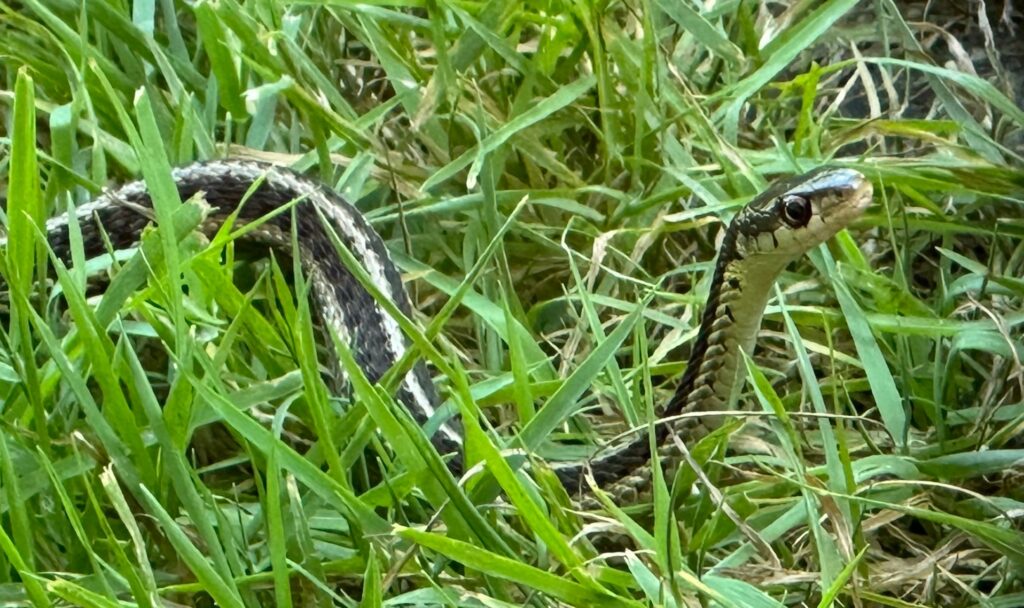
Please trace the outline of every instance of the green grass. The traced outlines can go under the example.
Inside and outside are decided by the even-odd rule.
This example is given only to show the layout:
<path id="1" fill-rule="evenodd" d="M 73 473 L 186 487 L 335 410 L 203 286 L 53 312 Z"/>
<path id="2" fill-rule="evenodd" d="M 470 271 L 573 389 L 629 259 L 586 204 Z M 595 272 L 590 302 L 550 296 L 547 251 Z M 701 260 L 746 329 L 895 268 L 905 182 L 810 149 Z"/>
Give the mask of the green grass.
<path id="1" fill-rule="evenodd" d="M 0 354 L 0 603 L 15 605 L 428 606 L 694 606 L 873 606 L 1012 607 L 1024 604 L 1024 331 L 1024 184 L 1020 142 L 1024 113 L 994 83 L 944 66 L 940 45 L 919 48 L 925 30 L 884 1 L 857 8 L 871 18 L 845 18 L 853 0 L 790 4 L 655 2 L 387 3 L 88 2 L 32 0 L 0 6 L 0 172 L 10 246 L 0 253 L 0 271 L 8 287 Z M 456 480 L 387 390 L 367 383 L 341 344 L 336 349 L 353 382 L 351 405 L 330 395 L 318 372 L 309 306 L 288 284 L 290 261 L 236 266 L 229 234 L 204 242 L 194 231 L 205 210 L 199 202 L 176 206 L 167 167 L 222 156 L 262 157 L 303 170 L 357 202 L 394 253 L 419 311 L 407 326 L 417 351 L 438 370 L 438 386 L 465 422 L 474 477 Z M 876 203 L 853 228 L 787 271 L 770 306 L 741 404 L 749 413 L 691 450 L 717 482 L 710 488 L 688 472 L 661 484 L 651 504 L 579 512 L 542 462 L 580 456 L 650 416 L 680 377 L 703 301 L 720 224 L 772 178 L 830 160 L 863 170 L 876 184 Z M 84 297 L 85 264 L 54 265 L 36 228 L 40 219 L 87 200 L 102 187 L 140 177 L 154 189 L 159 224 L 138 250 L 91 263 L 91 273 L 114 275 L 105 292 Z M 603 553 L 591 542 L 608 530 L 633 537 L 627 550 Z M 225 431 L 242 447 L 219 454 Z M 313 445 L 291 439 L 303 427 Z"/>

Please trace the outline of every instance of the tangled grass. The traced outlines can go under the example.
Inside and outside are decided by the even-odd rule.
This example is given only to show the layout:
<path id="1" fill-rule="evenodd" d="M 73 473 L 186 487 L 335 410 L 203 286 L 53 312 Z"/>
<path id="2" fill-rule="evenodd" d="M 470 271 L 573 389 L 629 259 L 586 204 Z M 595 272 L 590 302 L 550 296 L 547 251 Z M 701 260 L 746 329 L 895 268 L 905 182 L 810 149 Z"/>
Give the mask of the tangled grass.
<path id="1" fill-rule="evenodd" d="M 964 12 L 920 3 L 794 2 L 448 2 L 113 1 L 29 0 L 0 4 L 0 184 L 6 184 L 6 224 L 12 234 L 33 234 L 32 221 L 90 199 L 101 187 L 199 158 L 242 156 L 282 163 L 316 176 L 358 204 L 389 243 L 416 302 L 438 382 L 454 410 L 483 412 L 468 424 L 470 461 L 484 463 L 468 479 L 452 480 L 420 429 L 408 425 L 387 392 L 362 386 L 345 409 L 316 382 L 317 362 L 300 337 L 312 322 L 302 300 L 283 287 L 286 263 L 239 269 L 194 236 L 175 242 L 181 279 L 156 257 L 160 236 L 94 271 L 124 277 L 131 289 L 62 299 L 86 281 L 80 266 L 46 286 L 45 250 L 13 243 L 0 257 L 0 271 L 13 296 L 0 341 L 1 443 L 0 603 L 15 605 L 272 605 L 887 606 L 1024 606 L 1024 443 L 1022 139 L 1020 18 L 1009 4 Z M 542 462 L 584 456 L 655 411 L 683 370 L 722 223 L 771 178 L 825 162 L 855 166 L 874 180 L 877 200 L 863 220 L 784 274 L 769 308 L 736 423 L 691 449 L 710 479 L 698 484 L 689 471 L 660 485 L 652 504 L 580 512 Z M 307 426 L 316 411 L 334 413 L 328 435 L 297 451 L 283 427 L 285 420 Z M 632 538 L 623 550 L 604 552 L 591 541 L 610 531 Z M 215 422 L 240 449 L 203 457 L 224 435 L 206 435 Z M 529 469 L 504 464 L 525 444 L 531 456 Z M 186 236 L 199 208 L 186 204 L 180 216 Z M 222 298 L 247 304 L 233 313 Z"/>

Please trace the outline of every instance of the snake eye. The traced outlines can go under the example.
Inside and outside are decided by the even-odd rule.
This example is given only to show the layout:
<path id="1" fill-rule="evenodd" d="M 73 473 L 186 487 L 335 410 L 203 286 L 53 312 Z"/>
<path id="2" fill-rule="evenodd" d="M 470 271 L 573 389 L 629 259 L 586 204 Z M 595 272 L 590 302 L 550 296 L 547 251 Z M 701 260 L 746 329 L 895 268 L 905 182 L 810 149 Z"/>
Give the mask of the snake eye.
<path id="1" fill-rule="evenodd" d="M 811 219 L 812 211 L 812 206 L 808 199 L 798 196 L 793 195 L 785 198 L 782 207 L 782 215 L 787 224 L 794 228 L 806 226 Z"/>

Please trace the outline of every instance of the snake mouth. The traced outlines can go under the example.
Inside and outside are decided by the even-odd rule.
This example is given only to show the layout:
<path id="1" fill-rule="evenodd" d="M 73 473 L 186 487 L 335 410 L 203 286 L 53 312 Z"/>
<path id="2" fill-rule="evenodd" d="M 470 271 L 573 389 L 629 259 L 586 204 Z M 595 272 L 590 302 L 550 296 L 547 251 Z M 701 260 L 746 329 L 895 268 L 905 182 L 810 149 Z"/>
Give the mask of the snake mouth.
<path id="1" fill-rule="evenodd" d="M 871 181 L 862 174 L 857 173 L 859 178 L 856 182 L 852 196 L 853 202 L 853 207 L 857 209 L 858 213 L 862 213 L 870 204 L 873 198 L 873 185 Z"/>

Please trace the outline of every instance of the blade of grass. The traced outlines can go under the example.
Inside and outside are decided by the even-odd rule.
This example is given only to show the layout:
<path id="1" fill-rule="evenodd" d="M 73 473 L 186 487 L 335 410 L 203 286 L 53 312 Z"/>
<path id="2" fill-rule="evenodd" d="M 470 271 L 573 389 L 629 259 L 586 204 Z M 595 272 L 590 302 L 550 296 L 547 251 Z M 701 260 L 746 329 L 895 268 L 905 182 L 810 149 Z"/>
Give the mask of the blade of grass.
<path id="1" fill-rule="evenodd" d="M 608 606 L 625 607 L 642 605 L 637 602 L 567 580 L 562 577 L 533 567 L 516 560 L 485 551 L 470 544 L 440 535 L 409 528 L 397 528 L 398 535 L 422 546 L 436 551 L 452 559 L 497 578 L 516 582 L 554 597 L 574 606 Z"/>

